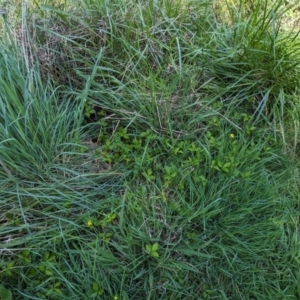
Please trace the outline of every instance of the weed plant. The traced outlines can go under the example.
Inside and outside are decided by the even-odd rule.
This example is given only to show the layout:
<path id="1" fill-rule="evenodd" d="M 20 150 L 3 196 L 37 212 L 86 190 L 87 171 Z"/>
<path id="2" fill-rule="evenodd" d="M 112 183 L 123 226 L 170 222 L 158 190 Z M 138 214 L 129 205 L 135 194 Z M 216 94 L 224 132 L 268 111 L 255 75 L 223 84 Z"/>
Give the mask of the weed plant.
<path id="1" fill-rule="evenodd" d="M 224 299 L 299 299 L 299 164 L 298 136 L 299 90 L 299 41 L 297 29 L 286 26 L 295 16 L 297 5 L 283 1 L 178 1 L 174 0 L 150 1 L 72 1 L 58 2 L 47 0 L 11 7 L 12 16 L 21 16 L 22 21 L 5 14 L 0 51 L 0 186 L 0 298 L 7 299 Z"/>

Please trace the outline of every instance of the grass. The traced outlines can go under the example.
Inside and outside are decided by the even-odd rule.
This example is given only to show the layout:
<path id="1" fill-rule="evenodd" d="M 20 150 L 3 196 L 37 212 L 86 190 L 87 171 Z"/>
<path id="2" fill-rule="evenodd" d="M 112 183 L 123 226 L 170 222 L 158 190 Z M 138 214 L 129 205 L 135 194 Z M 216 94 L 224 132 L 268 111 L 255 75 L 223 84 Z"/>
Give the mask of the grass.
<path id="1" fill-rule="evenodd" d="M 297 3 L 281 1 L 147 1 L 48 1 L 17 5 L 8 4 L 1 31 L 0 70 L 0 186 L 0 299 L 115 299 L 299 299 L 299 151 L 298 147 L 299 113 L 299 39 L 296 25 Z"/>

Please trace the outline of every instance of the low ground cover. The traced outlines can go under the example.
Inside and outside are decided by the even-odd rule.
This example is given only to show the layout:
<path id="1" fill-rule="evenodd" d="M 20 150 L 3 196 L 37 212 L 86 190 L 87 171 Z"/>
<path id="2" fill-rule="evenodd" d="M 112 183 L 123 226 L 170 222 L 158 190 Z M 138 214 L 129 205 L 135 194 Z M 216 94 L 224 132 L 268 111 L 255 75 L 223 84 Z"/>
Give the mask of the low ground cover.
<path id="1" fill-rule="evenodd" d="M 137 1 L 123 1 L 34 2 L 4 6 L 0 56 L 0 268 L 0 298 L 5 299 L 264 299 L 299 299 L 299 151 L 298 147 L 299 111 L 299 42 L 296 17 L 298 9 L 296 3 L 281 1 Z"/>

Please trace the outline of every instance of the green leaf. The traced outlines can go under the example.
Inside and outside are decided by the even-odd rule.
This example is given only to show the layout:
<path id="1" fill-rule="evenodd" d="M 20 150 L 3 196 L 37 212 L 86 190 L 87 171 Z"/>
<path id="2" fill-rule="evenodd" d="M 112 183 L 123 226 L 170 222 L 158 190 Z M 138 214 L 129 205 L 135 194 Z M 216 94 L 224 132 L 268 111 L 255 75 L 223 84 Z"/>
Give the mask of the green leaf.
<path id="1" fill-rule="evenodd" d="M 48 276 L 52 276 L 53 274 L 54 273 L 50 270 L 46 269 L 45 272 L 46 275 Z"/>
<path id="2" fill-rule="evenodd" d="M 12 300 L 12 294 L 10 290 L 5 288 L 3 285 L 0 285 L 0 300 Z"/>
<path id="3" fill-rule="evenodd" d="M 157 251 L 159 247 L 158 243 L 154 243 L 153 245 L 147 244 L 146 246 L 146 250 L 149 254 L 150 255 L 153 257 L 159 257 L 159 255 Z"/>
<path id="4" fill-rule="evenodd" d="M 94 282 L 93 285 L 93 287 L 92 287 L 95 292 L 98 292 L 99 290 L 99 286 L 97 282 Z"/>
<path id="5" fill-rule="evenodd" d="M 22 256 L 24 257 L 28 257 L 30 253 L 30 250 L 23 250 L 21 253 Z"/>
<path id="6" fill-rule="evenodd" d="M 158 243 L 154 243 L 152 246 L 152 251 L 157 251 L 159 247 Z"/>
<path id="7" fill-rule="evenodd" d="M 55 288 L 59 287 L 61 284 L 61 282 L 56 282 L 54 285 Z"/>
<path id="8" fill-rule="evenodd" d="M 223 168 L 227 168 L 231 167 L 232 163 L 231 165 L 231 162 L 228 162 L 224 164 L 223 167 Z"/>
<path id="9" fill-rule="evenodd" d="M 54 291 L 55 292 L 62 295 L 62 293 L 61 289 L 55 288 Z"/>
<path id="10" fill-rule="evenodd" d="M 165 166 L 165 171 L 167 175 L 170 175 L 172 171 L 172 168 L 168 166 Z"/>
<path id="11" fill-rule="evenodd" d="M 6 216 L 9 220 L 12 220 L 14 218 L 14 214 L 11 213 L 7 213 Z"/>
<path id="12" fill-rule="evenodd" d="M 47 267 L 43 265 L 39 265 L 38 267 L 40 271 L 45 272 L 46 268 Z"/>
<path id="13" fill-rule="evenodd" d="M 152 249 L 152 246 L 148 244 L 146 246 L 146 251 L 150 253 L 151 253 Z"/>
<path id="14" fill-rule="evenodd" d="M 104 289 L 102 288 L 98 291 L 98 295 L 102 295 L 104 293 Z"/>
<path id="15" fill-rule="evenodd" d="M 105 218 L 101 221 L 101 224 L 105 225 L 106 224 L 110 223 L 114 220 L 116 219 L 117 215 L 116 213 L 111 213 L 107 214 Z"/>
<path id="16" fill-rule="evenodd" d="M 160 256 L 159 255 L 158 252 L 151 252 L 151 256 L 156 257 L 156 258 Z"/>
<path id="17" fill-rule="evenodd" d="M 12 268 L 14 266 L 15 262 L 14 261 L 10 261 L 12 262 L 7 263 L 7 268 Z"/>
<path id="18" fill-rule="evenodd" d="M 155 175 L 154 177 L 152 169 L 148 169 L 147 171 L 142 173 L 145 178 L 151 181 L 155 179 Z"/>

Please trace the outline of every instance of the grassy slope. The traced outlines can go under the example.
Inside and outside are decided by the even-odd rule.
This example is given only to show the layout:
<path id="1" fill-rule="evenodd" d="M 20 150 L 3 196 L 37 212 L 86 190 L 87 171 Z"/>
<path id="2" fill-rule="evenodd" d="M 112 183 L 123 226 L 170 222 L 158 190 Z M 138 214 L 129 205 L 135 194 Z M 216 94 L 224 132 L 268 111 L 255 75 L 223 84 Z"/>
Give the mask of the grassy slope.
<path id="1" fill-rule="evenodd" d="M 298 226 L 299 188 L 298 161 L 299 151 L 297 147 L 299 102 L 298 88 L 299 52 L 297 32 L 280 25 L 279 19 L 294 16 L 283 1 L 259 1 L 252 7 L 246 2 L 224 5 L 207 1 L 188 2 L 162 1 L 125 1 L 110 1 L 106 6 L 100 2 L 78 2 L 76 9 L 52 2 L 38 7 L 30 6 L 20 12 L 12 7 L 7 26 L 3 32 L 0 59 L 0 137 L 0 194 L 0 245 L 1 249 L 0 272 L 2 286 L 12 291 L 14 299 L 273 299 L 299 299 L 299 245 Z M 20 38 L 20 27 L 11 25 L 18 15 L 27 25 L 27 32 Z"/>

